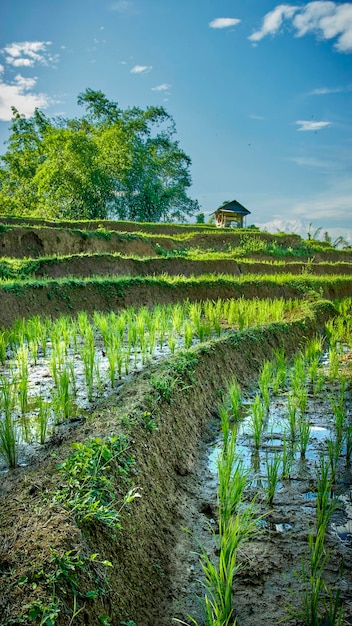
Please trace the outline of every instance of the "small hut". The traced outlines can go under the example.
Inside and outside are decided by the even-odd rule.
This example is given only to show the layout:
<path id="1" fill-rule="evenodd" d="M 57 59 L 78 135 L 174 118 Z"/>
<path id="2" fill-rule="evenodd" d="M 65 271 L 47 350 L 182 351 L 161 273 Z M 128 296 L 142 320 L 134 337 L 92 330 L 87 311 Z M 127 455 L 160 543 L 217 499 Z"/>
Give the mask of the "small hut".
<path id="1" fill-rule="evenodd" d="M 251 212 L 235 200 L 234 200 L 225 204 L 212 213 L 215 214 L 216 226 L 220 228 L 232 227 L 241 228 L 245 225 L 245 217 Z"/>

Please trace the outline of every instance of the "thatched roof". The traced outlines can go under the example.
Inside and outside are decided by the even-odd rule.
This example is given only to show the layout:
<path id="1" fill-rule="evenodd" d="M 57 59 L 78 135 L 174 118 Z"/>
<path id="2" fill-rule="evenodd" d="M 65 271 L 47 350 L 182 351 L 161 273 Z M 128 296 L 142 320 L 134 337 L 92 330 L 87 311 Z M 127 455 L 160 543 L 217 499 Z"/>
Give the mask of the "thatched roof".
<path id="1" fill-rule="evenodd" d="M 236 200 L 233 200 L 220 207 L 215 211 L 212 213 L 215 214 L 220 211 L 226 213 L 234 213 L 243 215 L 247 215 L 252 213 L 248 210 Z"/>

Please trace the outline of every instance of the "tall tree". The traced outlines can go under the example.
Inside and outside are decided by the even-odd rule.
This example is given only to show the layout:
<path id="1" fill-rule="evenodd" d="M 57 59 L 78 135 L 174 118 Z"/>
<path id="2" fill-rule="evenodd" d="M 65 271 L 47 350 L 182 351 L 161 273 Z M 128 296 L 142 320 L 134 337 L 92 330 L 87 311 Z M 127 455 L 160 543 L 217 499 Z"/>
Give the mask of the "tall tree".
<path id="1" fill-rule="evenodd" d="M 75 219 L 111 218 L 115 217 L 140 221 L 174 220 L 183 221 L 198 210 L 198 203 L 188 197 L 187 192 L 191 184 L 190 168 L 191 160 L 181 149 L 175 138 L 175 122 L 163 107 L 149 107 L 145 110 L 135 107 L 124 111 L 114 102 L 110 102 L 102 92 L 89 89 L 78 96 L 78 103 L 85 108 L 85 114 L 79 119 L 48 119 L 38 110 L 31 119 L 26 119 L 14 109 L 10 137 L 6 154 L 1 158 L 0 177 L 0 198 L 4 212 L 26 215 L 30 214 Z"/>

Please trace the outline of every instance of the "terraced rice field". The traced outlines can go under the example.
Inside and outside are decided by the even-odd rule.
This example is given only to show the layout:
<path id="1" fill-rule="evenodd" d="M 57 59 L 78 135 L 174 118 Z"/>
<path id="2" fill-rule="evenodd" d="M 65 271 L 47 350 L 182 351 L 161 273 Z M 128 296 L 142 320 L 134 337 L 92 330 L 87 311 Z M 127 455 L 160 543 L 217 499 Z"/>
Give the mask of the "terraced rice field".
<path id="1" fill-rule="evenodd" d="M 250 230 L 221 232 L 209 227 L 120 223 L 31 223 L 4 219 L 0 228 L 1 323 L 0 348 L 0 528 L 0 624 L 171 626 L 174 622 L 209 626 L 293 624 L 352 624 L 352 533 L 351 485 L 352 421 L 351 417 L 352 253 L 292 235 L 273 235 Z"/>

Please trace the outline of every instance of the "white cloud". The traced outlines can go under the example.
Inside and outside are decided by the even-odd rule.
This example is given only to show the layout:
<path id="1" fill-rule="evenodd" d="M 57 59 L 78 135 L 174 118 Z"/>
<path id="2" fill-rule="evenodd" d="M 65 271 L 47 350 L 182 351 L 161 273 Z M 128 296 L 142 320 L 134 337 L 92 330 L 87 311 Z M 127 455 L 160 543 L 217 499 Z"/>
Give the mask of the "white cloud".
<path id="1" fill-rule="evenodd" d="M 48 65 L 57 61 L 57 56 L 49 54 L 48 48 L 52 43 L 48 41 L 44 42 L 38 41 L 27 41 L 25 42 L 16 42 L 6 45 L 1 51 L 5 57 L 7 64 L 17 67 L 31 67 L 37 64 Z"/>
<path id="2" fill-rule="evenodd" d="M 136 74 L 144 74 L 149 72 L 152 68 L 152 66 L 148 66 L 136 65 L 131 69 L 131 73 Z"/>
<path id="3" fill-rule="evenodd" d="M 164 83 L 162 84 L 161 84 L 151 88 L 152 91 L 156 91 L 160 92 L 169 90 L 171 86 L 170 84 Z"/>
<path id="4" fill-rule="evenodd" d="M 265 15 L 261 29 L 252 34 L 249 39 L 254 42 L 260 41 L 264 37 L 268 35 L 276 35 L 285 20 L 290 22 L 296 32 L 296 37 L 301 37 L 311 33 L 324 40 L 336 39 L 334 46 L 339 52 L 352 52 L 352 3 L 345 2 L 341 4 L 328 0 L 316 0 L 301 6 L 279 5 L 272 11 Z"/>
<path id="5" fill-rule="evenodd" d="M 295 124 L 300 125 L 300 128 L 298 128 L 298 131 L 316 131 L 321 130 L 321 129 L 331 125 L 331 122 L 323 121 L 315 121 L 299 120 L 295 122 L 297 123 Z"/>
<path id="6" fill-rule="evenodd" d="M 326 170 L 338 169 L 336 161 L 320 159 L 315 157 L 305 156 L 299 157 L 292 157 L 290 160 L 300 166 L 312 168 L 316 168 Z"/>
<path id="7" fill-rule="evenodd" d="M 115 12 L 129 14 L 134 14 L 136 13 L 136 9 L 134 4 L 135 3 L 130 0 L 119 0 L 115 2 L 113 2 L 110 6 L 110 10 Z"/>
<path id="8" fill-rule="evenodd" d="M 237 18 L 216 18 L 209 23 L 209 27 L 216 29 L 221 29 L 226 28 L 237 25 L 241 22 L 241 20 Z"/>
<path id="9" fill-rule="evenodd" d="M 270 12 L 265 15 L 261 29 L 253 33 L 249 38 L 251 41 L 255 42 L 259 41 L 263 38 L 268 35 L 273 35 L 277 33 L 282 25 L 284 20 L 292 18 L 294 14 L 299 8 L 298 6 L 294 6 L 285 4 L 282 4 L 277 6 L 274 10 Z"/>
<path id="10" fill-rule="evenodd" d="M 29 92 L 36 85 L 36 78 L 25 78 L 18 74 L 12 83 L 6 83 L 0 80 L 0 120 L 5 121 L 10 121 L 12 117 L 11 107 L 14 106 L 19 112 L 27 117 L 31 116 L 36 108 L 46 108 L 53 102 L 46 94 Z"/>
<path id="11" fill-rule="evenodd" d="M 351 87 L 344 88 L 340 87 L 332 88 L 322 87 L 324 88 L 318 88 L 311 91 L 310 91 L 308 95 L 325 95 L 330 94 L 341 93 L 351 91 Z"/>

